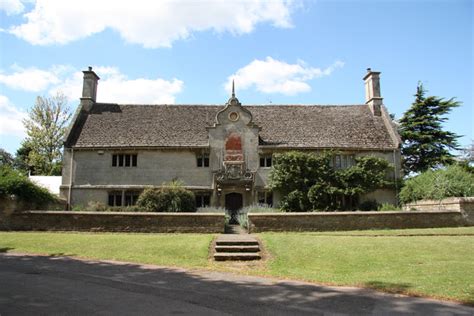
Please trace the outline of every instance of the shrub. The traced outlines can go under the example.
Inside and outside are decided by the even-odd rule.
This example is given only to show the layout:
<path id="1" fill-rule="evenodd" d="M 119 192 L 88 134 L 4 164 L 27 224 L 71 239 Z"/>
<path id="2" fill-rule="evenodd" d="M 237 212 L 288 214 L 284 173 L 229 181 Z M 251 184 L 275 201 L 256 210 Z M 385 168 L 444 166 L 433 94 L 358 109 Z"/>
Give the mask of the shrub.
<path id="1" fill-rule="evenodd" d="M 197 209 L 197 212 L 200 213 L 224 213 L 226 212 L 225 208 L 221 207 L 215 207 L 208 206 L 204 207 L 201 207 Z"/>
<path id="2" fill-rule="evenodd" d="M 361 211 L 377 211 L 379 208 L 379 204 L 374 200 L 368 200 L 359 204 L 358 209 Z"/>
<path id="3" fill-rule="evenodd" d="M 243 208 L 241 211 L 243 213 L 269 213 L 280 212 L 281 210 L 270 206 L 267 204 L 254 204 L 256 205 L 251 205 Z"/>
<path id="4" fill-rule="evenodd" d="M 380 205 L 378 210 L 381 211 L 401 211 L 401 208 L 395 205 L 388 203 L 384 203 Z"/>
<path id="5" fill-rule="evenodd" d="M 301 191 L 297 190 L 294 190 L 289 193 L 285 196 L 282 199 L 280 203 L 280 207 L 283 211 L 288 212 L 304 212 L 308 210 L 309 208 L 309 201 L 307 195 Z"/>
<path id="6" fill-rule="evenodd" d="M 8 166 L 0 166 L 0 196 L 15 196 L 19 201 L 31 203 L 39 207 L 45 206 L 47 204 L 56 200 L 56 197 L 50 193 L 47 189 L 38 186 L 32 182 L 25 176 Z"/>
<path id="7" fill-rule="evenodd" d="M 401 202 L 405 204 L 411 202 L 424 199 L 439 200 L 449 197 L 457 197 L 474 196 L 474 174 L 468 172 L 462 167 L 458 165 L 453 165 L 444 169 L 434 170 L 430 170 L 412 178 L 406 180 L 404 185 L 399 195 Z"/>
<path id="8" fill-rule="evenodd" d="M 331 164 L 333 153 L 327 152 L 317 155 L 312 153 L 294 152 L 275 155 L 274 165 L 270 175 L 270 182 L 272 190 L 280 192 L 283 196 L 280 206 L 282 210 L 289 212 L 303 212 L 311 210 L 321 210 L 325 211 L 352 208 L 360 195 L 385 187 L 391 184 L 386 178 L 387 172 L 392 166 L 385 159 L 369 156 L 355 158 L 355 165 L 345 169 L 335 170 Z"/>
<path id="9" fill-rule="evenodd" d="M 149 188 L 144 190 L 140 195 L 136 205 L 148 211 L 159 212 L 196 212 L 195 199 L 194 193 L 182 187 L 182 185 L 172 181 L 168 186 L 164 186 L 160 188 Z"/>

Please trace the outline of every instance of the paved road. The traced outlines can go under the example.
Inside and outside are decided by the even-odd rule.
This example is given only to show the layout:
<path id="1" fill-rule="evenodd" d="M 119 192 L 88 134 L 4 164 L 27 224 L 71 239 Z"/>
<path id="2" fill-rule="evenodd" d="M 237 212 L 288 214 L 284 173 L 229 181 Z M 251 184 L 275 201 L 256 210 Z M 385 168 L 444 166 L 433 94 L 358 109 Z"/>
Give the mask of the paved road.
<path id="1" fill-rule="evenodd" d="M 0 315 L 53 315 L 57 314 L 80 315 L 173 315 L 178 314 L 211 315 L 239 314 L 252 315 L 295 315 L 300 314 L 323 315 L 474 315 L 474 308 L 447 302 L 383 294 L 363 289 L 319 286 L 303 282 L 283 281 L 266 278 L 242 276 L 228 273 L 193 271 L 116 262 L 79 260 L 67 257 L 52 257 L 2 253 L 0 257 Z"/>

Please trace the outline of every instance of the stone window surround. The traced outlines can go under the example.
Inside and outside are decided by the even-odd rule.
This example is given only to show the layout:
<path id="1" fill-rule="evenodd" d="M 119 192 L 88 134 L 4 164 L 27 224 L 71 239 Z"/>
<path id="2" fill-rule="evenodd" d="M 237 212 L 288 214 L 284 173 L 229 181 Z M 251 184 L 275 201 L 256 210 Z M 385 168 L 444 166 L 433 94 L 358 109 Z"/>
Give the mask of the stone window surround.
<path id="1" fill-rule="evenodd" d="M 272 154 L 260 154 L 259 157 L 259 167 L 262 168 L 271 168 L 273 163 L 273 158 Z"/>
<path id="2" fill-rule="evenodd" d="M 107 205 L 113 207 L 131 206 L 135 205 L 141 192 L 136 190 L 113 190 L 115 191 L 110 191 L 108 192 L 108 196 Z"/>
<path id="3" fill-rule="evenodd" d="M 138 154 L 136 153 L 114 153 L 111 155 L 112 161 L 112 167 L 137 167 L 138 163 Z"/>
<path id="4" fill-rule="evenodd" d="M 261 190 L 263 191 L 258 191 L 257 196 L 257 200 L 258 204 L 265 204 L 271 207 L 273 207 L 273 192 L 266 190 Z"/>

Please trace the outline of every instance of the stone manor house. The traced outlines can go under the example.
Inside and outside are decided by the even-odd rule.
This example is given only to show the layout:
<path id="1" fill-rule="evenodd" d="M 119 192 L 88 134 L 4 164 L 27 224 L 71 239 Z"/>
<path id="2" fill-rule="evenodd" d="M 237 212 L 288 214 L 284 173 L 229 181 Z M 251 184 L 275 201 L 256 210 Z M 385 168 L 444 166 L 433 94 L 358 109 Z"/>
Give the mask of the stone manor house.
<path id="1" fill-rule="evenodd" d="M 385 158 L 396 167 L 391 177 L 400 177 L 400 139 L 395 126 L 382 103 L 379 81 L 380 73 L 369 70 L 364 77 L 366 100 L 365 104 L 339 105 L 242 105 L 236 97 L 233 89 L 231 97 L 225 105 L 173 105 L 161 104 L 153 105 L 102 103 L 96 102 L 99 78 L 90 66 L 84 73 L 83 90 L 80 103 L 64 143 L 64 163 L 60 193 L 69 205 L 87 205 L 89 201 L 97 201 L 110 206 L 126 206 L 135 204 L 138 196 L 143 189 L 150 186 L 159 186 L 176 179 L 182 181 L 187 188 L 195 193 L 197 206 L 215 206 L 235 210 L 248 205 L 263 203 L 277 206 L 281 197 L 275 192 L 270 192 L 268 180 L 274 154 L 292 150 L 301 150 L 315 152 L 334 150 L 334 167 L 345 168 L 353 163 L 356 156 L 371 155 Z M 380 202 L 396 203 L 396 190 L 384 189 L 364 195 L 361 200 L 374 199 Z"/>

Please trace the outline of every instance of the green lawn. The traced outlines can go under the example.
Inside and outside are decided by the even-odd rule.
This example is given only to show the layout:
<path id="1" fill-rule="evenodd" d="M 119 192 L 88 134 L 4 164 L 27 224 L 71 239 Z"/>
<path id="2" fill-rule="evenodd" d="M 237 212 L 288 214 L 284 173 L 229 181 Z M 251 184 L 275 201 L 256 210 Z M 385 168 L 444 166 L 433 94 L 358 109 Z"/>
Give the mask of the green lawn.
<path id="1" fill-rule="evenodd" d="M 263 233 L 258 235 L 263 242 L 270 259 L 264 263 L 255 265 L 241 271 L 246 273 L 312 281 L 320 283 L 342 285 L 352 285 L 375 288 L 384 291 L 451 299 L 474 304 L 474 227 L 462 228 L 423 229 L 309 233 Z M 0 251 L 8 251 L 55 255 L 67 255 L 97 259 L 107 259 L 180 267 L 228 270 L 229 263 L 215 263 L 208 259 L 208 251 L 211 240 L 216 235 L 206 234 L 145 234 L 77 233 L 12 232 L 0 232 Z"/>
<path id="2" fill-rule="evenodd" d="M 208 262 L 208 251 L 213 235 L 207 234 L 145 234 L 91 233 L 57 233 L 35 232 L 0 232 L 0 251 L 9 251 L 51 255 L 59 255 L 76 256 L 86 258 L 105 259 L 170 266 L 193 267 L 205 267 Z"/>
<path id="3" fill-rule="evenodd" d="M 329 284 L 365 286 L 392 292 L 452 299 L 474 304 L 474 227 L 466 228 L 399 230 L 382 231 L 319 233 L 264 233 L 259 235 L 273 258 L 264 272 L 273 276 L 294 278 Z"/>

